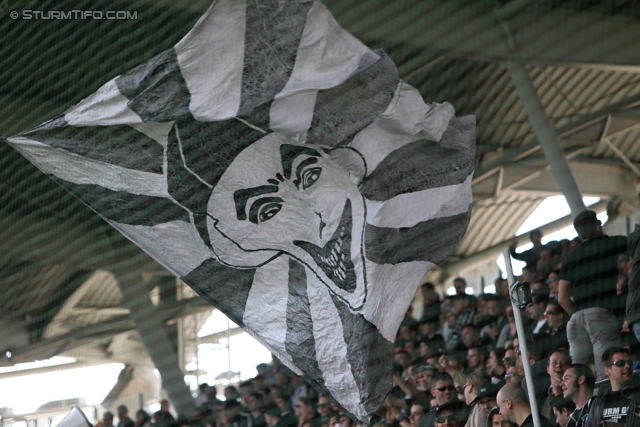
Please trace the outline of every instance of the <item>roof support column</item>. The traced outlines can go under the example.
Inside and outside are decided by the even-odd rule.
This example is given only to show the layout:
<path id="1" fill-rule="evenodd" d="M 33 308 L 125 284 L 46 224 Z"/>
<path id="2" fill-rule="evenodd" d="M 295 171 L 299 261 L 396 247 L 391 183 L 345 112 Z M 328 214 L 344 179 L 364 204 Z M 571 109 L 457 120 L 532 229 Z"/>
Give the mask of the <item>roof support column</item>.
<path id="1" fill-rule="evenodd" d="M 127 308 L 129 308 L 131 317 L 134 321 L 144 344 L 162 378 L 163 387 L 166 391 L 168 396 L 178 413 L 191 414 L 195 408 L 191 392 L 184 380 L 184 375 L 180 367 L 176 350 L 162 319 L 158 314 L 156 309 L 151 300 L 147 285 L 143 280 L 138 269 L 133 265 L 113 272 L 123 296 Z"/>
<path id="2" fill-rule="evenodd" d="M 571 210 L 571 214 L 573 218 L 586 208 L 582 200 L 582 195 L 570 168 L 555 131 L 548 119 L 526 68 L 521 62 L 511 60 L 504 62 L 524 106 L 535 133 L 560 189 L 565 197 Z"/>

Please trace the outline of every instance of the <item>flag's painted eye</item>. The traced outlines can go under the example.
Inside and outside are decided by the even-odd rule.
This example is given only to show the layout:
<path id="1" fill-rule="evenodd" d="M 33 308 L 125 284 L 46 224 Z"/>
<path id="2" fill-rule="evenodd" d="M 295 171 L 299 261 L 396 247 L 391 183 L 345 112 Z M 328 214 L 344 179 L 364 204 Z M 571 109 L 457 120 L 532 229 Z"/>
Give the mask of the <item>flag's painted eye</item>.
<path id="1" fill-rule="evenodd" d="M 314 168 L 306 169 L 302 174 L 302 186 L 304 190 L 312 186 L 319 178 L 321 174 L 322 170 L 319 166 Z"/>
<path id="2" fill-rule="evenodd" d="M 265 197 L 257 200 L 251 205 L 249 213 L 249 220 L 253 223 L 258 224 L 272 219 L 281 210 L 283 201 L 280 197 Z"/>

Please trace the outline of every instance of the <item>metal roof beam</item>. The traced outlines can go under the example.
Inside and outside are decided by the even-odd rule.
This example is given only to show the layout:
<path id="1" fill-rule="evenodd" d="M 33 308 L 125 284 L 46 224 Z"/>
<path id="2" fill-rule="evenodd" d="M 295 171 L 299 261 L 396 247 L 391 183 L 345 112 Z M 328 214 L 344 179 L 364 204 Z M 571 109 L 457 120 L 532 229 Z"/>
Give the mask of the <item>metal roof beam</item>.
<path id="1" fill-rule="evenodd" d="M 636 126 L 638 122 L 634 121 L 637 111 L 626 111 L 640 105 L 640 93 L 632 96 L 607 106 L 595 112 L 579 116 L 568 124 L 556 128 L 556 132 L 559 138 L 563 139 L 570 138 L 598 140 L 605 125 L 608 115 L 612 113 L 617 127 L 614 132 L 618 134 Z M 495 174 L 500 167 L 511 164 L 539 151 L 541 147 L 537 139 L 533 140 L 505 150 L 499 157 L 477 166 L 474 174 L 473 185 Z M 624 118 L 632 122 L 622 125 Z"/>
<path id="2" fill-rule="evenodd" d="M 598 161 L 597 159 L 577 157 L 571 161 L 571 169 L 578 184 L 585 195 L 603 197 L 619 197 L 633 199 L 638 197 L 635 188 L 638 178 L 628 170 L 622 161 L 613 160 Z M 561 194 L 560 189 L 549 170 L 540 172 L 545 168 L 535 164 L 524 165 L 520 164 L 504 167 L 503 188 L 509 188 L 502 191 L 529 191 L 542 194 L 557 195 Z M 492 179 L 473 187 L 474 203 L 490 204 L 495 197 L 495 179 Z M 520 183 L 517 187 L 514 183 Z"/>

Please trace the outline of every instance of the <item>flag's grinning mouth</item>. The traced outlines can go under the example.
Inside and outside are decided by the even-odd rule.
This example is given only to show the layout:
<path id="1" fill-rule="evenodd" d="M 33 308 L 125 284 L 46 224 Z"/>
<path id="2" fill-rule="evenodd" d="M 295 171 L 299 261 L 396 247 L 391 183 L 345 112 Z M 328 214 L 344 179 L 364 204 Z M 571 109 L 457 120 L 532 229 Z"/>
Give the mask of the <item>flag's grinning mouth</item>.
<path id="1" fill-rule="evenodd" d="M 347 198 L 345 204 L 340 222 L 329 241 L 322 248 L 312 243 L 301 241 L 294 241 L 294 244 L 308 252 L 327 277 L 334 282 L 337 287 L 350 293 L 352 293 L 356 290 L 357 282 L 354 265 L 351 259 L 351 247 L 352 215 L 351 202 Z"/>

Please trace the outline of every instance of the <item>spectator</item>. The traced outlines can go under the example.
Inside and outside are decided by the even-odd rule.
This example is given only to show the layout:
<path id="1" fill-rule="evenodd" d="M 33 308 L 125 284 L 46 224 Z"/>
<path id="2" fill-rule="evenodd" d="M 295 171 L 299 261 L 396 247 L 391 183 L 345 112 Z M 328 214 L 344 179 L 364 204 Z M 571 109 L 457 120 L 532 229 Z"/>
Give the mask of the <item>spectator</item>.
<path id="1" fill-rule="evenodd" d="M 454 279 L 453 283 L 454 289 L 455 287 L 456 296 L 461 295 L 466 295 L 466 292 L 467 284 L 465 279 L 461 277 L 458 277 Z"/>
<path id="2" fill-rule="evenodd" d="M 419 366 L 415 371 L 416 382 L 416 386 L 417 390 L 424 391 L 430 391 L 431 385 L 432 380 L 439 371 L 434 365 L 428 364 Z"/>
<path id="3" fill-rule="evenodd" d="M 533 381 L 534 391 L 539 411 L 546 400 L 551 381 L 550 377 L 547 371 L 548 360 L 545 358 L 546 354 L 540 343 L 541 342 L 540 338 L 533 336 L 528 346 L 528 355 Z M 527 379 L 525 377 L 522 382 L 522 387 L 528 397 Z M 517 362 L 522 363 L 520 357 Z"/>
<path id="4" fill-rule="evenodd" d="M 435 290 L 435 284 L 427 282 L 422 284 L 420 289 L 423 299 L 423 306 L 422 317 L 433 318 L 433 317 L 437 318 L 440 314 L 441 302 L 439 297 Z"/>
<path id="5" fill-rule="evenodd" d="M 317 411 L 317 403 L 314 398 L 306 397 L 299 397 L 295 408 L 298 419 L 298 427 L 302 427 L 309 423 L 311 427 L 321 427 L 322 425 L 321 418 Z"/>
<path id="6" fill-rule="evenodd" d="M 277 405 L 273 405 L 266 408 L 266 409 L 264 414 L 267 426 L 270 427 L 281 427 L 281 409 Z"/>
<path id="7" fill-rule="evenodd" d="M 105 427 L 114 427 L 113 422 L 114 414 L 108 411 L 103 414 L 102 426 Z"/>
<path id="8" fill-rule="evenodd" d="M 326 396 L 320 396 L 318 402 L 318 407 L 323 425 L 325 424 L 329 424 L 329 421 L 333 413 L 331 404 Z"/>
<path id="9" fill-rule="evenodd" d="M 491 381 L 491 377 L 486 373 L 482 371 L 472 372 L 467 378 L 467 381 L 463 388 L 464 390 L 464 399 L 467 405 L 471 406 L 471 405 L 478 395 L 478 391 L 482 385 L 487 383 Z M 470 411 L 472 416 L 474 411 Z"/>
<path id="10" fill-rule="evenodd" d="M 627 238 L 623 236 L 610 237 L 603 235 L 601 224 L 594 211 L 586 210 L 577 215 L 573 223 L 576 231 L 584 242 L 564 259 L 559 278 L 559 303 L 571 317 L 567 326 L 567 334 L 569 341 L 571 357 L 574 363 L 588 363 L 593 356 L 598 377 L 603 376 L 602 356 L 606 348 L 620 345 L 620 335 L 616 317 L 611 311 L 615 306 L 618 271 L 617 262 L 619 254 L 627 252 Z"/>
<path id="11" fill-rule="evenodd" d="M 506 372 L 506 368 L 503 364 L 503 359 L 505 355 L 505 351 L 502 347 L 491 350 L 489 358 L 487 362 L 487 372 L 492 378 L 492 382 L 496 383 L 504 379 L 504 376 Z"/>
<path id="12" fill-rule="evenodd" d="M 635 231 L 630 234 L 628 248 L 632 266 L 629 279 L 628 294 L 626 302 L 626 319 L 629 329 L 633 331 L 640 343 L 640 227 L 636 226 Z"/>
<path id="13" fill-rule="evenodd" d="M 128 415 L 128 408 L 124 405 L 120 405 L 117 409 L 118 416 L 119 420 L 117 427 L 134 427 L 134 422 Z"/>
<path id="14" fill-rule="evenodd" d="M 534 427 L 533 419 L 531 413 L 531 409 L 523 389 L 514 384 L 507 384 L 500 389 L 497 395 L 497 405 L 501 413 L 505 419 L 514 423 L 520 427 Z M 540 416 L 540 427 L 553 427 L 552 424 L 545 416 Z"/>
<path id="15" fill-rule="evenodd" d="M 621 347 L 611 347 L 604 351 L 601 362 L 604 367 L 604 373 L 609 379 L 609 384 L 602 386 L 600 391 L 590 406 L 586 426 L 596 426 L 603 422 L 607 423 L 630 424 L 639 408 L 640 398 L 640 382 L 633 378 L 632 363 L 628 350 Z"/>
<path id="16" fill-rule="evenodd" d="M 576 406 L 574 402 L 568 399 L 559 398 L 554 400 L 552 409 L 558 424 L 561 427 L 566 427 L 571 420 L 571 415 L 575 410 Z"/>
<path id="17" fill-rule="evenodd" d="M 169 401 L 166 399 L 161 399 L 161 407 L 159 411 L 155 414 L 156 418 L 155 423 L 157 427 L 168 427 L 172 426 L 175 422 L 175 418 L 173 416 L 169 411 L 170 405 Z"/>
<path id="18" fill-rule="evenodd" d="M 282 394 L 276 398 L 276 405 L 280 408 L 281 412 L 280 419 L 280 425 L 277 427 L 293 427 L 297 426 L 298 421 L 295 415 L 292 410 L 291 403 L 291 397 L 286 394 Z"/>
<path id="19" fill-rule="evenodd" d="M 136 420 L 134 426 L 137 427 L 150 427 L 151 423 L 151 418 L 149 414 L 145 411 L 141 409 L 136 412 Z"/>
<path id="20" fill-rule="evenodd" d="M 593 395 L 595 380 L 593 373 L 588 366 L 580 364 L 571 364 L 564 373 L 561 385 L 563 392 L 563 397 L 574 402 L 576 409 L 571 415 L 569 427 L 583 427 L 593 399 Z"/>
<path id="21" fill-rule="evenodd" d="M 484 369 L 486 361 L 485 351 L 480 347 L 472 347 L 467 350 L 467 355 L 468 369 L 464 373 L 468 375 L 478 370 Z"/>
<path id="22" fill-rule="evenodd" d="M 251 420 L 251 416 L 245 413 L 241 413 L 242 406 L 239 402 L 235 401 L 225 401 L 223 408 L 223 414 L 224 424 L 229 427 L 252 427 Z"/>
<path id="23" fill-rule="evenodd" d="M 228 385 L 230 386 L 225 387 L 224 391 L 225 401 L 236 401 L 238 400 L 240 396 L 238 391 L 234 386 Z"/>
<path id="24" fill-rule="evenodd" d="M 493 384 L 489 382 L 482 385 L 479 389 L 476 399 L 471 403 L 480 408 L 483 416 L 483 421 L 488 416 L 492 408 L 496 407 L 496 399 L 500 386 Z"/>
<path id="25" fill-rule="evenodd" d="M 410 409 L 410 413 L 409 417 L 410 427 L 419 427 L 420 420 L 425 413 L 427 408 L 425 403 L 419 403 L 417 402 L 412 405 Z"/>
<path id="26" fill-rule="evenodd" d="M 569 349 L 568 345 L 566 329 L 565 312 L 556 300 L 549 300 L 546 306 L 544 313 L 547 320 L 547 324 L 548 328 L 546 329 L 542 344 L 545 350 L 549 350 L 564 347 Z"/>
<path id="27" fill-rule="evenodd" d="M 536 292 L 532 292 L 532 304 L 526 307 L 525 311 L 528 317 L 533 321 L 527 332 L 534 335 L 544 333 L 548 328 L 546 316 L 544 314 L 548 299 L 547 294 Z"/>
<path id="28" fill-rule="evenodd" d="M 465 403 L 457 399 L 457 392 L 452 379 L 450 375 L 445 373 L 440 373 L 433 378 L 431 386 L 431 393 L 434 398 L 436 407 L 440 407 L 446 404 L 450 407 L 464 426 L 469 416 L 469 409 Z M 434 425 L 436 417 L 437 409 L 433 409 L 423 416 L 420 421 L 420 427 L 430 427 Z"/>
<path id="29" fill-rule="evenodd" d="M 245 402 L 251 416 L 251 427 L 266 427 L 266 420 L 262 412 L 263 402 L 263 396 L 259 393 L 251 393 L 245 397 Z"/>
<path id="30" fill-rule="evenodd" d="M 518 244 L 517 240 L 513 240 L 509 248 L 510 253 L 512 258 L 525 262 L 529 266 L 535 266 L 542 252 L 543 248 L 541 241 L 542 237 L 542 234 L 540 230 L 534 230 L 530 232 L 530 240 L 534 246 L 530 249 L 521 253 L 517 253 L 516 250 Z"/>
<path id="31" fill-rule="evenodd" d="M 435 410 L 435 420 L 434 427 L 460 427 L 464 425 L 455 411 L 447 405 L 443 405 Z"/>
<path id="32" fill-rule="evenodd" d="M 486 427 L 513 427 L 514 424 L 506 420 L 502 414 L 500 414 L 498 408 L 494 407 L 491 411 L 488 417 Z"/>
<path id="33" fill-rule="evenodd" d="M 207 401 L 207 389 L 209 386 L 207 382 L 200 384 L 199 388 L 199 392 L 198 396 L 194 399 L 194 402 L 196 407 L 200 407 L 201 405 Z"/>
<path id="34" fill-rule="evenodd" d="M 457 315 L 456 328 L 456 332 L 460 333 L 465 326 L 472 325 L 476 313 L 474 305 L 472 303 L 473 301 L 472 296 L 463 293 L 455 296 L 454 303 Z"/>
<path id="35" fill-rule="evenodd" d="M 555 350 L 550 354 L 546 370 L 551 382 L 547 393 L 547 397 L 541 407 L 541 411 L 543 415 L 548 417 L 551 421 L 555 420 L 552 409 L 552 402 L 563 396 L 563 392 L 561 386 L 563 374 L 571 363 L 571 360 L 568 353 L 563 350 Z"/>
<path id="36" fill-rule="evenodd" d="M 554 270 L 549 273 L 547 280 L 547 284 L 549 288 L 549 297 L 555 299 L 557 299 L 558 295 L 558 282 L 559 270 Z"/>
<path id="37" fill-rule="evenodd" d="M 483 385 L 490 382 L 490 377 L 484 372 L 479 371 L 471 374 L 467 377 L 467 381 L 463 389 L 464 391 L 464 395 L 465 403 L 471 407 L 473 404 L 466 427 L 483 427 L 486 419 L 486 415 L 480 405 L 476 404 L 479 393 Z"/>

